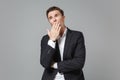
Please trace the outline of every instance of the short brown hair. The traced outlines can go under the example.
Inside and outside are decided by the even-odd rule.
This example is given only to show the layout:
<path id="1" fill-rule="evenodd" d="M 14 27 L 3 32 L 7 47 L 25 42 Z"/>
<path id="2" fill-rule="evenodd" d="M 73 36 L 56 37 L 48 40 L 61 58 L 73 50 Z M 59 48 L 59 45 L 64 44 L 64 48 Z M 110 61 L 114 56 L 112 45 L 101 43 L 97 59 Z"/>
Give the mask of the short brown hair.
<path id="1" fill-rule="evenodd" d="M 64 15 L 64 11 L 58 7 L 54 6 L 51 7 L 47 9 L 49 10 L 46 11 L 46 15 L 48 18 L 48 13 L 52 11 L 57 10 L 62 14 L 63 17 Z"/>

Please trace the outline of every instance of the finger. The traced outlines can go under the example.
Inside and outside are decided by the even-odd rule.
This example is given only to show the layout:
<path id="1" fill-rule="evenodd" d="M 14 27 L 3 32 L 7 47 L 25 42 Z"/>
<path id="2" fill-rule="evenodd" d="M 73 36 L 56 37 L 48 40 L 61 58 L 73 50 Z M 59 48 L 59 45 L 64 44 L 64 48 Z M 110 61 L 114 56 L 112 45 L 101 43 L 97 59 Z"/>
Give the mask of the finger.
<path id="1" fill-rule="evenodd" d="M 57 23 L 57 25 L 56 29 L 58 30 L 60 26 L 60 23 Z"/>
<path id="2" fill-rule="evenodd" d="M 58 29 L 59 33 L 61 29 L 61 28 L 60 26 Z"/>
<path id="3" fill-rule="evenodd" d="M 57 23 L 55 23 L 54 28 L 57 29 Z"/>
<path id="4" fill-rule="evenodd" d="M 56 29 L 56 23 L 53 23 L 52 29 Z"/>

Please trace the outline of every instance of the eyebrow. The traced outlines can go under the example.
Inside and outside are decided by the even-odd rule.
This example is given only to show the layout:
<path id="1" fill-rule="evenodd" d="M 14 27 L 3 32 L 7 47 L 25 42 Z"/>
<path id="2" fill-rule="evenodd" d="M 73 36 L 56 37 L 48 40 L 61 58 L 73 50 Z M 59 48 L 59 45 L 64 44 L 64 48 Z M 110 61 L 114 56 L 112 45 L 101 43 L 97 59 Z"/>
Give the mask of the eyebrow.
<path id="1" fill-rule="evenodd" d="M 58 13 L 56 13 L 54 16 L 61 15 Z M 52 16 L 48 16 L 49 19 L 53 17 Z"/>

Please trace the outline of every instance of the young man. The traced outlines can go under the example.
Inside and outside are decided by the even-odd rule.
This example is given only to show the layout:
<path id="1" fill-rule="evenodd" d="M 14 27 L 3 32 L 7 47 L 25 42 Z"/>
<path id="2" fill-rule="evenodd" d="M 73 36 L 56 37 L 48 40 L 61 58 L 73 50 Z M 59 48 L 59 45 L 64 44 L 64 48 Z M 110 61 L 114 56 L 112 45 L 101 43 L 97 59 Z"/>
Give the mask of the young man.
<path id="1" fill-rule="evenodd" d="M 46 11 L 46 15 L 50 24 L 51 24 L 51 29 L 47 31 L 48 34 L 44 36 L 43 37 L 41 41 L 41 54 L 40 61 L 41 65 L 45 68 L 42 78 L 42 80 L 84 80 L 84 78 L 83 71 L 82 71 L 85 61 L 85 47 L 83 34 L 81 32 L 77 31 L 70 30 L 68 27 L 66 27 L 64 22 L 65 18 L 63 10 L 58 7 L 54 6 L 52 6 Z"/>

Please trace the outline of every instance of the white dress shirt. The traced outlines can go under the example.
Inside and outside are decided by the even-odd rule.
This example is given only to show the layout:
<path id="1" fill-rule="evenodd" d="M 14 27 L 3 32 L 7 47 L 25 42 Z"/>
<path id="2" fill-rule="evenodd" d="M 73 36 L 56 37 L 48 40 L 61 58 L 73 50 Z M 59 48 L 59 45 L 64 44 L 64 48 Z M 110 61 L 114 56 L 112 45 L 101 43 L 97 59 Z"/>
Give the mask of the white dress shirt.
<path id="1" fill-rule="evenodd" d="M 59 38 L 58 43 L 60 52 L 61 60 L 62 62 L 63 58 L 63 55 L 65 42 L 67 30 L 65 27 L 65 30 L 62 36 L 62 37 Z M 56 75 L 54 80 L 65 80 L 64 77 L 64 75 L 59 73 L 59 71 Z M 57 44 L 51 40 L 49 40 L 48 43 L 48 45 L 52 47 L 53 48 L 55 48 L 55 44 Z M 57 63 L 58 62 L 54 63 L 53 68 L 57 69 L 58 68 Z"/>

